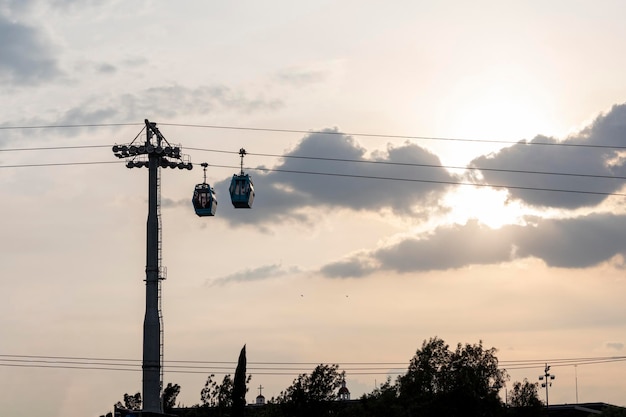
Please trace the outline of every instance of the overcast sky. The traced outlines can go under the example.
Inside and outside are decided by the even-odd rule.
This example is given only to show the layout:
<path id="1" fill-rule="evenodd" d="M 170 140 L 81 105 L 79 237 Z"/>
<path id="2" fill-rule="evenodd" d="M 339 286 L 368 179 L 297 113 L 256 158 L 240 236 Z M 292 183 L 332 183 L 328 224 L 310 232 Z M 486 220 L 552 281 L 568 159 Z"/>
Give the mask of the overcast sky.
<path id="1" fill-rule="evenodd" d="M 7 415 L 94 416 L 107 413 L 124 394 L 141 391 L 141 367 L 125 370 L 119 359 L 141 360 L 142 350 L 148 170 L 128 169 L 113 156 L 111 145 L 132 142 L 141 132 L 145 118 L 156 123 L 167 140 L 180 145 L 194 164 L 194 170 L 162 170 L 163 281 L 166 381 L 181 384 L 180 404 L 197 404 L 208 373 L 233 372 L 240 348 L 246 343 L 252 381 L 247 400 L 253 402 L 261 384 L 266 398 L 278 395 L 296 376 L 320 363 L 339 363 L 356 398 L 406 367 L 423 340 L 439 335 L 449 344 L 482 342 L 495 348 L 512 381 L 535 381 L 549 361 L 556 379 L 550 391 L 550 403 L 604 402 L 625 406 L 624 362 L 556 366 L 559 359 L 625 356 L 626 162 L 626 32 L 623 1 L 520 1 L 272 2 L 0 0 L 0 172 L 2 240 L 0 323 L 0 406 Z M 231 176 L 239 170 L 239 148 L 247 149 L 243 168 L 254 180 L 257 195 L 252 210 L 234 210 L 227 192 Z M 204 179 L 200 162 L 208 162 L 207 181 L 215 188 L 219 204 L 215 218 L 197 218 L 191 206 L 192 187 Z M 167 367 L 167 361 L 232 362 L 232 371 L 207 363 L 184 369 Z M 369 373 L 344 364 L 357 362 L 380 368 Z M 518 370 L 515 361 L 533 360 L 538 366 Z M 303 363 L 298 370 L 276 370 L 288 363 Z M 77 358 L 89 369 L 70 369 Z M 276 364 L 259 371 L 260 362 Z"/>

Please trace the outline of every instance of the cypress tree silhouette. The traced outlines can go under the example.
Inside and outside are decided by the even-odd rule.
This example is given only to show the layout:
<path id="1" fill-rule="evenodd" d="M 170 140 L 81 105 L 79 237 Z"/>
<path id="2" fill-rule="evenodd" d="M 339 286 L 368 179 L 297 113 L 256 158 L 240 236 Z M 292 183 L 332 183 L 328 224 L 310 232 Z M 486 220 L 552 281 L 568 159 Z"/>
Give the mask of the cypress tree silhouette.
<path id="1" fill-rule="evenodd" d="M 237 367 L 235 373 L 232 396 L 232 417 L 243 417 L 246 403 L 245 396 L 247 390 L 246 387 L 246 345 L 244 345 L 240 353 Z"/>

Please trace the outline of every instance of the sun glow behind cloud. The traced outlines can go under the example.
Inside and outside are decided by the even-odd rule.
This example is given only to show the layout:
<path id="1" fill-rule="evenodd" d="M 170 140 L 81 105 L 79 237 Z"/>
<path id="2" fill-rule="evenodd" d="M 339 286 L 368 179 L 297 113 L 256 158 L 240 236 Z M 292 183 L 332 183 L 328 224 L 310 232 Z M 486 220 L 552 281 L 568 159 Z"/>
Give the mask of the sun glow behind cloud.
<path id="1" fill-rule="evenodd" d="M 459 165 L 466 164 L 472 155 L 485 154 L 496 151 L 507 145 L 499 142 L 514 142 L 532 138 L 538 134 L 564 136 L 568 131 L 559 131 L 553 101 L 548 92 L 539 87 L 537 81 L 529 79 L 528 75 L 520 74 L 520 70 L 509 67 L 503 67 L 483 73 L 466 75 L 457 80 L 440 103 L 438 113 L 439 123 L 451 138 L 469 139 L 470 142 L 435 143 L 439 156 L 446 164 Z"/>
<path id="2" fill-rule="evenodd" d="M 519 203 L 515 202 L 507 201 L 507 192 L 487 187 L 460 186 L 456 191 L 445 196 L 443 200 L 443 204 L 450 207 L 451 211 L 446 216 L 449 221 L 455 223 L 465 223 L 471 219 L 476 219 L 481 223 L 493 228 L 499 228 L 508 224 L 520 224 L 522 221 L 521 217 L 526 213 Z"/>

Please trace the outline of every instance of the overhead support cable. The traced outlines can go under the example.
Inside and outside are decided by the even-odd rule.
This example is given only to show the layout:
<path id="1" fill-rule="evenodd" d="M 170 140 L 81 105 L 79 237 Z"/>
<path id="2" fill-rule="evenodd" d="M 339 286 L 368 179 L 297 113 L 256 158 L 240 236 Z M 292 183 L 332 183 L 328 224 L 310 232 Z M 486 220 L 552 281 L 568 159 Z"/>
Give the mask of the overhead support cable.
<path id="1" fill-rule="evenodd" d="M 297 155 L 285 155 L 262 153 L 254 153 L 248 152 L 248 155 L 289 159 L 317 160 L 321 161 L 342 162 L 381 165 L 412 167 L 438 168 L 449 169 L 475 171 L 482 171 L 529 174 L 544 175 L 567 176 L 589 178 L 612 179 L 626 180 L 626 176 L 601 175 L 595 174 L 568 173 L 558 172 L 508 169 L 490 168 L 467 166 L 455 166 L 432 164 L 426 164 L 403 162 L 380 161 L 374 160 L 364 160 L 341 158 L 318 157 Z M 221 150 L 197 148 L 188 148 L 187 149 L 191 150 L 221 153 L 237 154 L 239 152 Z"/>
<path id="2" fill-rule="evenodd" d="M 105 127 L 135 126 L 143 125 L 140 123 L 104 123 L 102 124 L 74 124 L 52 125 L 38 125 L 4 126 L 0 126 L 0 130 L 18 130 L 41 129 L 53 129 L 68 128 Z"/>
<path id="3" fill-rule="evenodd" d="M 450 141 L 474 143 L 492 143 L 506 145 L 513 145 L 517 144 L 522 145 L 555 146 L 589 148 L 608 149 L 625 150 L 626 146 L 621 146 L 597 144 L 568 143 L 560 142 L 538 142 L 522 140 L 496 140 L 430 136 L 410 135 L 400 135 L 384 134 L 343 132 L 334 130 L 311 130 L 249 127 L 239 126 L 215 125 L 171 123 L 158 123 L 163 126 L 228 130 L 281 133 L 313 134 L 330 135 L 342 135 L 362 137 L 414 140 L 445 141 Z M 142 123 L 104 123 L 100 124 L 74 124 L 52 125 L 30 125 L 0 126 L 0 130 L 56 129 L 67 128 L 87 128 L 133 126 L 138 126 Z"/>
<path id="4" fill-rule="evenodd" d="M 610 196 L 626 197 L 626 193 L 605 192 L 581 190 L 571 190 L 551 188 L 531 187 L 497 184 L 486 184 L 451 181 L 429 180 L 411 178 L 391 177 L 353 174 L 344 174 L 328 172 L 277 169 L 273 168 L 247 167 L 246 169 L 255 171 L 284 173 L 338 177 L 361 179 L 369 179 L 387 181 L 396 181 L 420 183 L 440 184 L 464 186 L 495 188 L 498 189 L 511 189 L 579 194 Z M 32 164 L 8 165 L 0 165 L 0 169 L 5 168 L 25 168 L 42 167 L 61 166 L 84 165 L 111 164 L 121 163 L 118 161 L 94 161 L 90 162 L 54 163 Z M 238 166 L 230 165 L 221 165 L 211 164 L 210 167 L 238 169 Z"/>
<path id="5" fill-rule="evenodd" d="M 229 126 L 165 123 L 160 123 L 161 125 L 183 127 L 231 130 L 268 132 L 281 133 L 315 134 L 330 135 L 339 135 L 382 138 L 399 139 L 427 140 L 436 141 L 452 141 L 476 143 L 491 143 L 515 145 L 515 144 L 526 145 L 555 146 L 590 148 L 613 149 L 626 149 L 626 146 L 602 145 L 565 143 L 561 142 L 539 142 L 515 141 L 499 140 L 477 139 L 428 136 L 398 135 L 363 133 L 354 133 L 329 130 L 308 130 L 286 129 Z"/>
<path id="6" fill-rule="evenodd" d="M 533 187 L 529 187 L 509 185 L 489 184 L 471 183 L 451 181 L 429 180 L 406 178 L 348 174 L 308 171 L 261 168 L 260 167 L 254 168 L 248 167 L 247 170 L 252 170 L 266 172 L 276 172 L 298 174 L 315 175 L 352 178 L 410 182 L 423 183 L 441 184 L 465 186 L 483 187 L 487 187 L 505 189 L 513 189 L 539 191 L 555 192 L 581 194 L 612 196 L 617 196 L 626 197 L 625 193 L 602 192 L 581 190 L 573 190 Z M 212 165 L 209 166 L 224 168 L 235 168 L 237 167 L 226 165 Z"/>
<path id="7" fill-rule="evenodd" d="M 253 153 L 247 152 L 248 155 L 289 159 L 296 159 L 326 161 L 395 166 L 435 168 L 461 170 L 528 174 L 539 175 L 568 176 L 573 177 L 626 180 L 626 176 L 559 172 L 511 169 L 492 168 L 468 166 L 456 166 L 432 164 L 427 164 L 369 160 L 363 160 L 343 158 L 337 158 L 319 157 L 299 155 L 286 155 L 263 153 Z M 25 148 L 16 148 L 0 149 L 0 152 L 33 151 L 78 149 L 101 148 L 108 148 L 112 145 L 87 145 L 85 146 L 72 146 Z M 212 149 L 187 147 L 186 149 L 191 150 L 217 153 L 236 154 L 240 152 Z M 32 164 L 30 165 L 14 165 L 0 166 L 9 168 L 43 166 L 53 165 L 55 164 Z M 89 162 L 89 164 L 96 164 L 101 162 Z M 100 163 L 111 163 L 109 161 Z"/>

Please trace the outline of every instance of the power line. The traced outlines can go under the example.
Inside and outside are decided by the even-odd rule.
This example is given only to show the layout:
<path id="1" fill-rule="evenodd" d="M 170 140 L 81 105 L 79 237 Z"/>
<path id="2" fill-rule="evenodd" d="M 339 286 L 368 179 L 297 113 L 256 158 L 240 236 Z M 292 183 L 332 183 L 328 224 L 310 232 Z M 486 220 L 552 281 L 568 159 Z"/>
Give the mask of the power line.
<path id="1" fill-rule="evenodd" d="M 626 360 L 626 356 L 609 356 L 607 357 L 592 357 L 572 358 L 562 359 L 564 358 L 541 359 L 520 360 L 504 361 L 500 361 L 501 364 L 508 363 L 515 364 L 532 363 L 543 364 L 548 361 L 550 364 L 575 362 L 586 361 L 605 360 L 622 359 Z"/>
<path id="2" fill-rule="evenodd" d="M 456 166 L 432 164 L 427 164 L 403 162 L 378 161 L 341 158 L 319 157 L 311 156 L 262 153 L 254 153 L 248 152 L 248 155 L 289 159 L 297 159 L 367 164 L 412 167 L 418 167 L 452 169 L 474 171 L 482 171 L 527 174 L 542 175 L 565 176 L 587 178 L 610 179 L 626 180 L 626 176 L 620 176 L 558 172 L 492 168 L 465 166 Z M 26 148 L 14 148 L 0 149 L 0 152 L 36 151 L 78 149 L 105 148 L 112 145 L 82 145 L 80 146 L 64 146 L 48 147 Z M 235 151 L 231 151 L 212 149 L 190 147 L 186 147 L 187 150 L 192 150 L 216 153 L 239 154 Z M 9 168 L 28 167 L 56 165 L 54 164 L 33 164 L 31 165 L 20 165 L 0 166 Z M 109 162 L 100 162 L 104 164 Z"/>
<path id="3" fill-rule="evenodd" d="M 268 128 L 213 125 L 184 124 L 168 123 L 159 123 L 160 125 L 167 126 L 199 128 L 248 131 L 255 131 L 281 133 L 315 134 L 336 135 L 400 139 L 428 140 L 439 141 L 450 141 L 486 143 L 534 145 L 575 147 L 588 148 L 615 149 L 626 149 L 626 146 L 579 144 L 556 142 L 537 142 L 515 141 L 476 139 L 428 136 L 398 135 L 363 133 L 353 133 L 330 130 L 323 130 L 319 131 L 311 130 L 284 129 Z"/>
<path id="4" fill-rule="evenodd" d="M 111 127 L 130 126 L 134 126 L 143 125 L 143 123 L 106 123 L 102 124 L 74 124 L 52 125 L 26 125 L 18 126 L 0 126 L 0 130 L 18 130 L 41 129 L 71 128 L 100 127 Z"/>
<path id="5" fill-rule="evenodd" d="M 75 162 L 53 163 L 26 164 L 12 165 L 1 165 L 0 168 L 26 168 L 43 167 L 64 166 L 87 165 L 112 164 L 117 164 L 124 163 L 124 161 L 88 161 L 86 162 Z"/>
<path id="6" fill-rule="evenodd" d="M 351 174 L 345 174 L 326 172 L 291 170 L 254 167 L 246 167 L 247 170 L 267 172 L 275 172 L 295 174 L 312 175 L 364 179 L 369 179 L 387 181 L 395 181 L 436 184 L 495 188 L 504 189 L 512 189 L 532 191 L 540 191 L 578 194 L 626 197 L 626 193 L 621 193 L 579 190 L 572 190 L 553 188 L 532 187 L 497 184 L 491 184 L 471 183 L 456 181 L 428 180 L 409 178 L 391 177 Z M 111 164 L 120 163 L 124 161 L 94 161 L 90 162 L 50 163 L 10 165 L 0 165 L 0 168 L 27 168 L 40 167 L 61 166 L 84 165 Z M 238 169 L 238 166 L 228 165 L 220 165 L 210 164 L 211 167 Z"/>
<path id="7" fill-rule="evenodd" d="M 381 161 L 361 160 L 338 158 L 316 157 L 293 155 L 281 155 L 273 154 L 253 153 L 249 152 L 246 154 L 254 156 L 301 159 L 340 162 L 375 164 L 397 166 L 434 168 L 455 169 L 473 171 L 481 171 L 498 172 L 531 174 L 544 175 L 567 176 L 591 178 L 610 179 L 617 179 L 626 180 L 626 176 L 618 176 L 591 174 L 567 173 L 542 171 L 524 170 L 489 168 L 468 166 L 466 167 L 431 164 L 410 163 Z M 214 152 L 227 152 L 227 151 L 207 150 Z M 196 148 L 188 148 L 186 149 L 203 150 Z M 237 153 L 233 151 L 228 151 L 230 153 Z"/>
<path id="8" fill-rule="evenodd" d="M 125 362 L 140 361 L 139 359 L 109 358 L 89 357 L 82 357 L 60 356 L 54 356 L 32 355 L 22 355 L 4 354 L 0 354 L 0 360 L 4 360 L 1 358 L 12 358 L 35 359 L 49 359 L 72 360 L 99 361 L 121 361 Z"/>
<path id="9" fill-rule="evenodd" d="M 41 355 L 22 355 L 0 354 L 0 362 L 32 364 L 93 365 L 118 366 L 125 367 L 141 367 L 141 359 L 92 357 L 55 356 Z M 599 357 L 559 358 L 525 360 L 499 361 L 499 366 L 508 369 L 519 369 L 514 366 L 531 367 L 543 366 L 547 362 L 554 366 L 567 366 L 619 362 L 626 361 L 626 356 L 603 356 Z M 194 369 L 230 369 L 238 363 L 234 361 L 179 360 L 165 360 L 164 363 L 171 368 Z M 266 370 L 286 370 L 297 371 L 306 369 L 310 366 L 317 366 L 320 362 L 309 362 L 249 361 L 247 365 L 252 365 L 247 369 Z M 407 368 L 410 362 L 384 362 L 380 361 L 360 362 L 340 362 L 333 362 L 351 370 L 375 370 Z"/>
<path id="10" fill-rule="evenodd" d="M 626 362 L 626 356 L 613 356 L 611 357 L 586 357 L 582 358 L 554 359 L 528 360 L 504 361 L 499 361 L 499 366 L 508 371 L 511 370 L 539 369 L 544 369 L 545 363 L 549 363 L 553 367 L 563 367 L 591 365 L 620 362 Z"/>
<path id="11" fill-rule="evenodd" d="M 276 172 L 315 175 L 352 178 L 369 179 L 392 181 L 398 181 L 424 183 L 441 184 L 467 186 L 484 187 L 538 191 L 557 192 L 565 193 L 582 194 L 613 196 L 619 196 L 626 197 L 626 194 L 622 193 L 603 192 L 580 190 L 572 190 L 549 188 L 533 187 L 493 184 L 467 183 L 454 181 L 428 180 L 406 178 L 375 176 L 351 174 L 328 173 L 322 172 L 278 169 L 260 168 L 248 168 L 246 169 L 251 170 L 267 172 Z M 219 165 L 209 165 L 214 167 L 229 168 L 238 168 L 233 166 Z"/>
<path id="12" fill-rule="evenodd" d="M 122 368 L 103 367 L 89 366 L 79 366 L 57 365 L 43 365 L 21 364 L 14 364 L 0 363 L 0 366 L 16 368 L 39 368 L 70 369 L 82 369 L 92 371 L 141 371 L 141 368 L 136 369 Z"/>
<path id="13" fill-rule="evenodd" d="M 56 150 L 78 149 L 99 148 L 110 148 L 112 145 L 79 145 L 75 146 L 61 146 L 47 147 L 25 148 L 0 148 L 0 152 L 7 152 L 28 151 L 33 151 Z"/>
<path id="14" fill-rule="evenodd" d="M 216 125 L 169 123 L 159 122 L 158 124 L 164 126 L 228 130 L 283 133 L 339 135 L 380 138 L 414 140 L 449 141 L 477 143 L 492 143 L 508 145 L 519 144 L 528 145 L 573 147 L 624 150 L 626 146 L 622 146 L 595 144 L 581 144 L 557 142 L 536 142 L 501 140 L 475 139 L 465 138 L 410 135 L 399 135 L 383 134 L 342 132 L 334 130 L 313 130 L 291 129 L 270 128 Z M 74 124 L 52 125 L 44 125 L 0 126 L 0 130 L 54 129 L 65 128 L 82 128 L 89 127 L 93 128 L 102 127 L 139 126 L 143 123 L 105 123 L 101 124 Z"/>
<path id="15" fill-rule="evenodd" d="M 525 359 L 511 360 L 500 360 L 499 364 L 503 365 L 528 364 L 543 364 L 548 361 L 550 364 L 569 363 L 578 363 L 588 361 L 613 360 L 626 360 L 626 354 L 619 356 L 580 357 L 570 358 Z M 126 362 L 140 362 L 140 359 L 122 358 L 86 357 L 64 356 L 36 355 L 28 355 L 0 354 L 0 361 L 3 358 L 16 358 L 28 360 L 33 359 L 77 360 L 80 361 L 103 361 Z M 214 364 L 222 365 L 227 364 L 236 365 L 238 361 L 219 361 L 197 360 L 165 360 L 166 363 Z M 248 361 L 248 364 L 261 365 L 316 365 L 320 362 L 294 362 L 272 361 Z M 339 363 L 345 365 L 358 365 L 362 366 L 377 365 L 406 365 L 406 362 L 382 362 L 378 361 L 370 362 L 344 362 L 340 361 Z"/>

